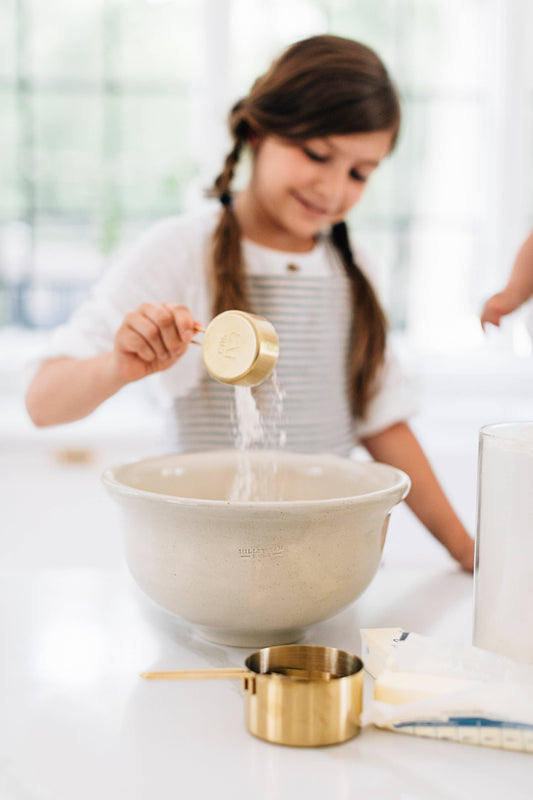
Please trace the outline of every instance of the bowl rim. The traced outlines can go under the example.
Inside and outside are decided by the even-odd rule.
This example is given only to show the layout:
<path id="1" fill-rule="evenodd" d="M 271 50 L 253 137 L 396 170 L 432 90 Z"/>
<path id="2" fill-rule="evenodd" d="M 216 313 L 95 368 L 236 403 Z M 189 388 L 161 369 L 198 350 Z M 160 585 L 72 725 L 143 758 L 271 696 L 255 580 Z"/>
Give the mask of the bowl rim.
<path id="1" fill-rule="evenodd" d="M 148 501 L 173 505 L 210 508 L 253 509 L 307 509 L 311 507 L 338 505 L 341 500 L 343 504 L 363 505 L 401 493 L 395 504 L 401 502 L 407 495 L 411 486 L 411 480 L 404 471 L 392 465 L 372 460 L 361 460 L 329 454 L 314 454 L 285 451 L 257 450 L 250 453 L 260 453 L 264 456 L 284 454 L 298 458 L 316 458 L 323 462 L 342 463 L 351 462 L 355 465 L 369 464 L 372 469 L 383 470 L 396 475 L 396 481 L 391 486 L 359 495 L 344 495 L 337 497 L 309 500 L 265 500 L 239 501 L 184 497 L 135 488 L 124 484 L 115 477 L 116 471 L 121 468 L 138 466 L 144 463 L 160 461 L 177 457 L 184 458 L 191 456 L 207 457 L 211 454 L 221 457 L 228 454 L 238 455 L 238 451 L 230 450 L 216 450 L 185 453 L 170 453 L 131 461 L 121 462 L 108 466 L 101 475 L 101 479 L 108 489 L 120 495 Z"/>

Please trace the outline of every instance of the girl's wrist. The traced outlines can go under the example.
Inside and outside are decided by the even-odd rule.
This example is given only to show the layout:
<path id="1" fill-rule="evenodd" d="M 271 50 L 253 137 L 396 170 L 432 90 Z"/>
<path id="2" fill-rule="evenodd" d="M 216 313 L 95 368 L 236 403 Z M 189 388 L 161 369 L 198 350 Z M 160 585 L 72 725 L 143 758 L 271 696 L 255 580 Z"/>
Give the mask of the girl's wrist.
<path id="1" fill-rule="evenodd" d="M 471 552 L 474 540 L 468 533 L 461 523 L 460 525 L 451 538 L 447 541 L 441 540 L 452 557 L 457 561 L 461 563 Z"/>
<path id="2" fill-rule="evenodd" d="M 104 380 L 110 391 L 110 394 L 114 394 L 126 385 L 132 381 L 123 376 L 120 372 L 117 358 L 116 357 L 115 351 L 109 351 L 102 356 L 102 367 Z"/>

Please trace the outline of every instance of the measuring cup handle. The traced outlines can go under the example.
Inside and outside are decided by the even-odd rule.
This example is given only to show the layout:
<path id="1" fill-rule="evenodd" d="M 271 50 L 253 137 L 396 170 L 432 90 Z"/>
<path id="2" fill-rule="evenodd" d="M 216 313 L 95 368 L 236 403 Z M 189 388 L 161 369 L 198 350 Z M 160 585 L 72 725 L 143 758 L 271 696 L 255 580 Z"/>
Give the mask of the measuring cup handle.
<path id="1" fill-rule="evenodd" d="M 250 674 L 248 670 L 240 668 L 222 668 L 220 669 L 186 670 L 170 671 L 161 671 L 145 672 L 141 674 L 141 678 L 152 680 L 197 680 L 220 679 L 238 679 L 246 677 Z"/>
<path id="2" fill-rule="evenodd" d="M 188 343 L 195 345 L 197 345 L 202 346 L 204 342 L 193 339 Z M 205 333 L 205 329 L 202 327 L 196 327 L 195 330 L 195 336 L 196 334 L 197 333 Z"/>

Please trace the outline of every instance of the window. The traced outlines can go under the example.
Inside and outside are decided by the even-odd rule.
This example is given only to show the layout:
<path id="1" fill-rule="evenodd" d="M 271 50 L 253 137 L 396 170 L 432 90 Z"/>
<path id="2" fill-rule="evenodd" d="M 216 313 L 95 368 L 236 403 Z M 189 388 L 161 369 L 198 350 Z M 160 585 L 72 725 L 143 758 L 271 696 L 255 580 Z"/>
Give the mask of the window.
<path id="1" fill-rule="evenodd" d="M 0 266 L 3 321 L 30 326 L 56 325 L 68 315 L 103 269 L 116 247 L 153 219 L 183 207 L 185 190 L 200 168 L 190 146 L 195 88 L 192 81 L 203 42 L 203 15 L 192 1 L 175 3 L 121 2 L 86 0 L 73 4 L 63 0 L 17 2 L 10 0 L 2 29 L 6 47 L 0 47 L 0 95 L 3 108 L 0 147 L 3 154 L 0 188 Z"/>
<path id="2" fill-rule="evenodd" d="M 327 30 L 362 40 L 380 52 L 401 90 L 404 122 L 396 153 L 380 168 L 350 220 L 358 242 L 377 265 L 380 288 L 394 328 L 406 331 L 414 344 L 426 350 L 463 348 L 480 336 L 477 314 L 484 298 L 502 284 L 533 217 L 532 153 L 533 129 L 533 59 L 525 37 L 533 12 L 526 0 L 244 0 L 69 0 L 29 1 L 6 0 L 0 35 L 0 100 L 2 107 L 0 182 L 0 322 L 40 328 L 58 324 L 71 313 L 118 248 L 159 217 L 177 212 L 197 202 L 220 168 L 228 144 L 225 123 L 227 110 L 282 47 L 297 39 Z"/>

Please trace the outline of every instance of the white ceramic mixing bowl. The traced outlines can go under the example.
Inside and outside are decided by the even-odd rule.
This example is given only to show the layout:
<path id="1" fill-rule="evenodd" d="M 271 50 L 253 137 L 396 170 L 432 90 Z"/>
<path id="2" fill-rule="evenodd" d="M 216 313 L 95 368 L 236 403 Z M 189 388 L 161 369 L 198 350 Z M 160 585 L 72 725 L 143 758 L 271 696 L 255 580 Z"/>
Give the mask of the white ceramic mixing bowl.
<path id="1" fill-rule="evenodd" d="M 358 598 L 374 577 L 379 564 L 391 509 L 405 497 L 411 484 L 406 474 L 390 466 L 373 462 L 359 462 L 334 456 L 255 451 L 245 454 L 253 471 L 274 501 L 233 502 L 228 500 L 242 454 L 235 450 L 163 456 L 108 468 L 102 477 L 106 487 L 123 508 L 126 560 L 138 585 L 155 602 L 193 624 L 202 636 L 217 643 L 249 647 L 260 647 L 293 642 L 301 637 L 305 627 L 334 615 Z"/>

